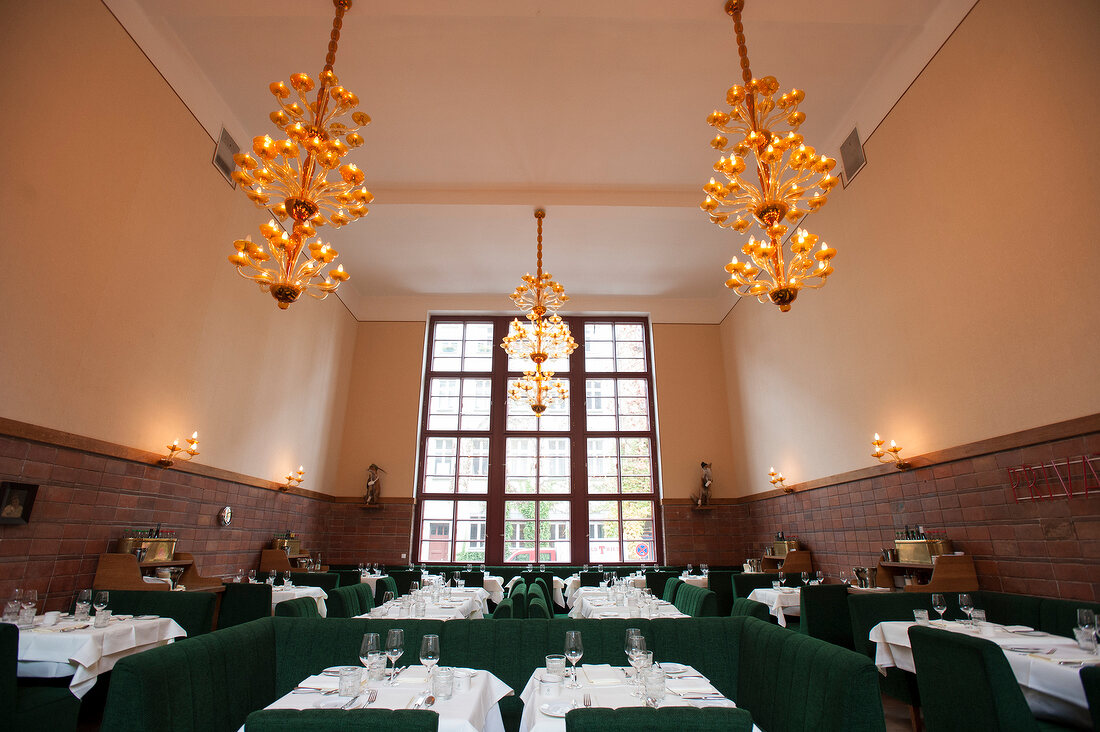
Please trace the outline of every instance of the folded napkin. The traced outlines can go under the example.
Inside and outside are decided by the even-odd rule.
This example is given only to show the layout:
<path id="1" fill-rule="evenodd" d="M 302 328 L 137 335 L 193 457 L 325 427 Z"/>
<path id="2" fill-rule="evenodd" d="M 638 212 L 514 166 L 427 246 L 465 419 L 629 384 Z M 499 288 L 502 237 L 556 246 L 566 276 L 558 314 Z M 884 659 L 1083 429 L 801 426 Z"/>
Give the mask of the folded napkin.
<path id="1" fill-rule="evenodd" d="M 420 684 L 426 684 L 428 675 L 428 668 L 421 665 L 422 666 L 410 666 L 404 669 L 398 676 L 397 683 Z"/>
<path id="2" fill-rule="evenodd" d="M 602 685 L 621 684 L 625 682 L 626 678 L 621 668 L 617 667 L 612 667 L 607 664 L 583 664 L 581 668 L 584 675 L 590 684 L 595 685 Z"/>
<path id="3" fill-rule="evenodd" d="M 709 682 L 704 679 L 694 678 L 670 678 L 666 680 L 666 689 L 675 694 L 715 694 L 719 693 Z"/>
<path id="4" fill-rule="evenodd" d="M 297 685 L 299 687 L 311 687 L 323 689 L 336 689 L 339 685 L 339 680 L 338 676 L 328 675 L 314 675 L 308 677 Z"/>
<path id="5" fill-rule="evenodd" d="M 134 615 L 125 614 L 112 614 L 112 620 L 118 620 L 122 621 L 134 619 Z"/>
<path id="6" fill-rule="evenodd" d="M 1012 633 L 1019 633 L 1030 632 L 1034 630 L 1032 627 L 1024 625 L 1008 625 L 1001 627 L 1004 631 Z"/>

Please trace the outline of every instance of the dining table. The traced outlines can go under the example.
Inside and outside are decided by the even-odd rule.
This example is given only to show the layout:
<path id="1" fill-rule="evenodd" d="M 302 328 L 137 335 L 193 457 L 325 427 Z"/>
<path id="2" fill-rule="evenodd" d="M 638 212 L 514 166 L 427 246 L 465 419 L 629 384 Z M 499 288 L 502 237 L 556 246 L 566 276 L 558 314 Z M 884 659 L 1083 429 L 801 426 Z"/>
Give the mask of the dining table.
<path id="1" fill-rule="evenodd" d="M 396 598 L 356 617 L 363 618 L 410 618 L 446 620 L 485 618 L 489 593 L 482 587 L 463 587 L 461 588 L 441 588 L 437 601 L 433 599 L 432 591 L 423 589 L 402 597 Z M 417 610 L 418 601 L 423 601 L 423 613 Z"/>
<path id="2" fill-rule="evenodd" d="M 651 602 L 630 604 L 617 593 L 612 593 L 608 588 L 594 587 L 579 588 L 570 601 L 569 616 L 573 618 L 608 619 L 639 617 L 644 618 L 685 618 L 690 617 L 677 609 L 673 604 L 654 598 Z"/>
<path id="3" fill-rule="evenodd" d="M 553 695 L 543 694 L 541 681 L 547 670 L 539 668 L 532 674 L 520 695 L 523 705 L 520 727 L 521 732 L 564 732 L 566 726 L 564 716 L 572 709 L 587 706 L 612 709 L 643 706 L 643 697 L 632 695 L 633 669 L 602 664 L 584 664 L 576 667 L 578 688 L 563 687 Z M 666 695 L 657 706 L 736 707 L 735 703 L 720 693 L 705 676 L 690 666 L 671 663 L 659 664 L 666 672 Z M 761 732 L 755 726 L 753 732 Z"/>
<path id="4" fill-rule="evenodd" d="M 1080 673 L 1082 664 L 1100 664 L 1100 656 L 1079 649 L 1074 639 L 1042 632 L 1023 625 L 1003 625 L 983 621 L 972 626 L 964 621 L 929 621 L 933 627 L 979 637 L 993 642 L 1001 648 L 1032 712 L 1038 718 L 1066 722 L 1091 728 L 1092 721 Z M 916 623 L 909 621 L 885 621 L 871 628 L 869 638 L 876 643 L 875 664 L 881 668 L 895 667 L 915 673 L 915 665 L 907 629 Z"/>
<path id="5" fill-rule="evenodd" d="M 110 671 L 121 658 L 172 642 L 176 638 L 186 637 L 186 632 L 174 619 L 152 615 L 114 615 L 105 628 L 96 628 L 92 625 L 93 619 L 77 621 L 70 616 L 65 616 L 53 626 L 44 625 L 44 616 L 36 616 L 34 627 L 20 627 L 16 671 L 18 677 L 29 678 L 70 678 L 69 687 L 74 696 L 81 699 L 95 684 L 100 674 Z"/>
<path id="6" fill-rule="evenodd" d="M 770 588 L 758 588 L 751 591 L 747 599 L 762 603 L 767 606 L 770 614 L 775 617 L 779 626 L 786 627 L 787 623 L 787 616 L 800 616 L 800 588 L 794 587 L 790 588 L 781 588 L 777 590 Z"/>
<path id="7" fill-rule="evenodd" d="M 499 603 L 504 599 L 505 583 L 502 576 L 492 575 L 485 574 L 483 578 L 483 587 L 489 594 L 489 599 L 495 603 Z"/>
<path id="8" fill-rule="evenodd" d="M 302 680 L 295 689 L 270 704 L 265 709 L 356 709 L 363 708 L 396 709 L 426 708 L 438 712 L 440 732 L 505 732 L 498 703 L 500 699 L 515 694 L 513 690 L 489 671 L 476 669 L 460 669 L 471 674 L 469 689 L 460 691 L 456 690 L 449 699 L 429 698 L 428 668 L 418 665 L 403 666 L 393 686 L 386 680 L 367 680 L 365 672 L 356 697 L 341 697 L 332 691 L 338 689 L 340 667 L 330 668 Z"/>
<path id="9" fill-rule="evenodd" d="M 294 599 L 305 597 L 313 598 L 321 617 L 327 617 L 327 594 L 321 587 L 302 585 L 281 585 L 272 588 L 272 613 L 277 604 Z"/>

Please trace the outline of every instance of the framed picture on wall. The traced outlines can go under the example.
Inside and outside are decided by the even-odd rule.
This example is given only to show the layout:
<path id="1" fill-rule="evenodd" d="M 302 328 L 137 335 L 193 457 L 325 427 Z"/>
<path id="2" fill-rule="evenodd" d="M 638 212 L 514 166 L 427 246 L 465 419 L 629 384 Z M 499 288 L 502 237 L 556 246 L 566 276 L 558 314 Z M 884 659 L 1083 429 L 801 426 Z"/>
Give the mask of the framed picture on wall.
<path id="1" fill-rule="evenodd" d="M 39 486 L 35 485 L 4 481 L 0 483 L 0 524 L 28 524 L 36 493 Z"/>

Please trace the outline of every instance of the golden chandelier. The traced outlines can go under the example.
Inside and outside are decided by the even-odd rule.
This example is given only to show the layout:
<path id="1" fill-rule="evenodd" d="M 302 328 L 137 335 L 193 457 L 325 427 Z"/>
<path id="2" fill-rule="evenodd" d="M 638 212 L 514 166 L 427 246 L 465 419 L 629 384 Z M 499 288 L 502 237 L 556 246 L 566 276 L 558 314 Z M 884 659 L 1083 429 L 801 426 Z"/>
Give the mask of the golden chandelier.
<path id="1" fill-rule="evenodd" d="M 251 237 L 233 242 L 236 252 L 228 258 L 242 276 L 258 283 L 261 290 L 270 292 L 281 309 L 287 309 L 303 292 L 322 300 L 350 276 L 341 267 L 324 272 L 339 253 L 318 239 L 307 243 L 316 233 L 316 228 L 328 224 L 336 229 L 367 214 L 373 195 L 363 186 L 364 174 L 355 164 L 339 164 L 350 149 L 364 144 L 357 130 L 371 121 L 368 115 L 360 111 L 351 112 L 351 125 L 337 120 L 359 104 L 358 96 L 339 85 L 333 67 L 344 13 L 351 7 L 351 0 L 334 0 L 335 12 L 325 66 L 319 76 L 320 86 L 313 102 L 308 97 L 316 82 L 304 72 L 291 75 L 290 83 L 298 98 L 289 104 L 290 90 L 282 81 L 272 83 L 269 88 L 281 108 L 271 113 L 270 119 L 287 137 L 277 140 L 265 135 L 253 138 L 253 152 L 260 162 L 245 152 L 233 156 L 238 168 L 231 176 L 256 205 L 270 210 L 281 222 L 291 218 L 292 230 L 288 233 L 273 219 L 259 228 L 268 246 L 251 242 Z M 338 168 L 339 179 L 328 180 L 329 173 Z M 261 266 L 270 259 L 275 259 L 273 268 Z"/>
<path id="2" fill-rule="evenodd" d="M 820 288 L 834 271 L 829 262 L 837 252 L 823 242 L 818 250 L 812 251 L 819 238 L 800 227 L 790 241 L 790 260 L 785 259 L 782 241 L 788 230 L 783 220 L 793 223 L 824 205 L 838 179 L 830 173 L 836 162 L 807 145 L 797 130 L 806 118 L 798 109 L 805 92 L 795 89 L 773 100 L 780 87 L 772 75 L 757 80 L 751 73 L 741 18 L 744 0 L 727 0 L 724 10 L 733 17 L 744 85 L 732 85 L 725 96 L 730 112 L 713 111 L 706 121 L 718 131 L 710 146 L 724 154 L 712 168 L 726 178 L 726 182 L 716 182 L 713 177 L 704 187 L 707 196 L 700 206 L 716 225 L 743 233 L 755 222 L 767 238 L 761 241 L 751 238 L 741 250 L 751 261 L 741 262 L 735 256 L 725 269 L 731 276 L 724 284 L 741 296 L 756 295 L 761 303 L 770 300 L 786 313 L 802 288 Z M 754 167 L 759 186 L 740 176 L 748 167 Z M 783 124 L 790 128 L 785 136 L 776 132 Z M 738 140 L 731 145 L 729 135 Z"/>
<path id="3" fill-rule="evenodd" d="M 522 277 L 523 282 L 510 297 L 519 308 L 526 311 L 527 324 L 517 318 L 511 323 L 509 335 L 503 339 L 501 346 L 511 357 L 533 361 L 534 369 L 525 371 L 523 377 L 509 388 L 509 399 L 528 404 L 537 416 L 541 415 L 554 400 L 566 400 L 568 392 L 561 380 L 554 380 L 554 371 L 542 370 L 548 360 L 567 358 L 577 347 L 568 326 L 556 312 L 569 298 L 564 293 L 564 287 L 553 280 L 551 274 L 542 271 L 542 222 L 545 216 L 545 210 L 537 209 L 534 214 L 537 221 L 537 268 L 534 277 L 529 273 Z"/>

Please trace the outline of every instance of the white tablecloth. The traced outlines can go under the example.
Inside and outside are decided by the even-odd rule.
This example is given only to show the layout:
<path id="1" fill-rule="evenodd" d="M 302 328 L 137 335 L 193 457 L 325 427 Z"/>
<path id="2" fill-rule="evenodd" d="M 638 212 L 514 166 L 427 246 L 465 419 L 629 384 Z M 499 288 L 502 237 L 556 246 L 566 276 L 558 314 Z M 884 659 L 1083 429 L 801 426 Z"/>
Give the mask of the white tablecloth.
<path id="1" fill-rule="evenodd" d="M 627 606 L 613 604 L 606 589 L 600 588 L 585 587 L 578 590 L 571 599 L 570 617 L 577 618 L 604 619 L 627 618 L 631 617 L 630 610 Z M 673 604 L 658 600 L 655 605 L 656 613 L 652 617 L 667 618 L 685 618 L 689 616 L 680 612 Z M 633 617 L 645 617 L 640 615 Z"/>
<path id="2" fill-rule="evenodd" d="M 479 670 L 473 678 L 469 691 L 455 693 L 450 700 L 443 701 L 437 700 L 430 709 L 439 713 L 439 732 L 503 732 L 504 729 L 498 705 L 499 700 L 515 692 L 489 671 Z M 396 687 L 384 682 L 373 681 L 364 683 L 363 690 L 376 689 L 378 693 L 376 701 L 368 706 L 374 708 L 405 709 L 421 693 L 427 689 L 426 669 L 421 666 L 410 666 L 400 675 Z M 269 705 L 266 709 L 292 709 L 339 708 L 348 702 L 350 698 L 316 693 L 289 693 Z M 305 679 L 300 685 L 327 689 L 338 688 L 338 680 L 336 676 L 316 675 Z M 361 694 L 352 708 L 365 707 L 366 695 Z"/>
<path id="3" fill-rule="evenodd" d="M 320 587 L 300 585 L 294 585 L 287 587 L 281 585 L 273 588 L 272 597 L 272 612 L 276 605 L 282 602 L 303 597 L 310 597 L 314 599 L 321 617 L 327 617 L 327 607 L 325 601 L 328 595 Z"/>
<path id="4" fill-rule="evenodd" d="M 571 602 L 573 596 L 580 587 L 580 580 L 579 575 L 574 574 L 565 580 L 565 589 L 564 594 L 567 602 Z M 639 588 L 643 588 L 647 585 L 644 577 L 631 577 L 630 581 L 632 585 Z"/>
<path id="5" fill-rule="evenodd" d="M 979 634 L 958 622 L 948 621 L 942 625 L 937 621 L 934 627 L 977 636 L 993 642 L 1004 649 L 1006 657 L 1030 707 L 1037 717 L 1075 722 L 1087 728 L 1091 726 L 1091 719 L 1080 675 L 1080 666 L 1062 665 L 1057 661 L 1091 658 L 1100 661 L 1095 654 L 1091 656 L 1078 648 L 1074 639 L 1048 634 L 1032 635 L 1010 632 L 1002 626 L 986 622 Z M 876 665 L 883 668 L 893 667 L 916 672 L 907 630 L 915 623 L 906 621 L 881 622 L 872 629 L 868 638 L 876 643 Z M 1055 650 L 1055 654 L 1018 652 L 1008 648 L 1031 649 L 1038 651 Z M 1028 629 L 1024 626 L 1007 626 L 1016 629 Z"/>
<path id="6" fill-rule="evenodd" d="M 495 603 L 500 603 L 504 598 L 504 582 L 503 577 L 488 575 L 484 575 L 483 587 L 489 594 L 489 598 Z"/>
<path id="7" fill-rule="evenodd" d="M 21 677 L 56 678 L 71 676 L 70 689 L 77 698 L 82 698 L 95 683 L 99 674 L 109 671 L 120 658 L 168 643 L 173 639 L 187 636 L 185 631 L 171 618 L 129 619 L 113 619 L 107 628 L 98 629 L 89 627 L 70 631 L 61 630 L 86 624 L 70 620 L 61 621 L 51 628 L 37 627 L 33 630 L 21 629 L 19 634 L 17 675 Z"/>
<path id="8" fill-rule="evenodd" d="M 680 578 L 684 583 L 704 588 L 709 588 L 709 578 L 701 575 L 681 575 Z"/>
<path id="9" fill-rule="evenodd" d="M 776 617 L 779 626 L 786 626 L 786 616 L 800 616 L 800 588 L 788 588 L 777 591 L 773 589 L 758 588 L 750 592 L 748 599 L 765 604 L 768 608 L 771 615 Z"/>
<path id="10" fill-rule="evenodd" d="M 356 617 L 365 618 L 398 617 L 445 620 L 460 619 L 479 619 L 484 617 L 487 606 L 488 592 L 482 588 L 450 588 L 449 593 L 443 595 L 438 603 L 432 603 L 427 595 L 420 595 L 425 601 L 425 614 L 413 614 L 412 605 L 400 598 L 375 608 L 368 613 Z"/>
<path id="11" fill-rule="evenodd" d="M 590 697 L 593 707 L 610 708 L 633 707 L 641 706 L 643 699 L 633 696 L 626 676 L 619 667 L 581 665 L 576 668 L 580 689 L 563 688 L 560 697 L 547 697 L 539 693 L 539 679 L 545 671 L 541 669 L 536 671 L 528 681 L 521 695 L 523 706 L 520 728 L 521 732 L 563 732 L 566 728 L 564 717 L 548 715 L 539 710 L 543 704 L 581 706 L 586 692 Z M 687 672 L 678 678 L 671 678 L 667 681 L 669 690 L 660 706 L 712 706 L 735 707 L 734 702 L 725 698 L 715 699 L 685 699 L 672 692 L 673 688 L 684 690 L 690 689 L 705 690 L 718 694 L 705 678 L 698 677 L 698 672 L 688 667 Z M 593 670 L 590 675 L 585 669 Z M 633 675 L 633 669 L 626 669 Z M 754 732 L 761 731 L 754 726 Z"/>
<path id="12" fill-rule="evenodd" d="M 562 578 L 554 576 L 553 579 L 553 587 L 551 590 L 553 597 L 553 602 L 562 607 L 566 607 L 566 599 L 563 593 L 566 587 L 565 581 Z M 520 576 L 516 575 L 506 583 L 505 588 L 510 591 L 513 586 L 519 581 Z"/>

